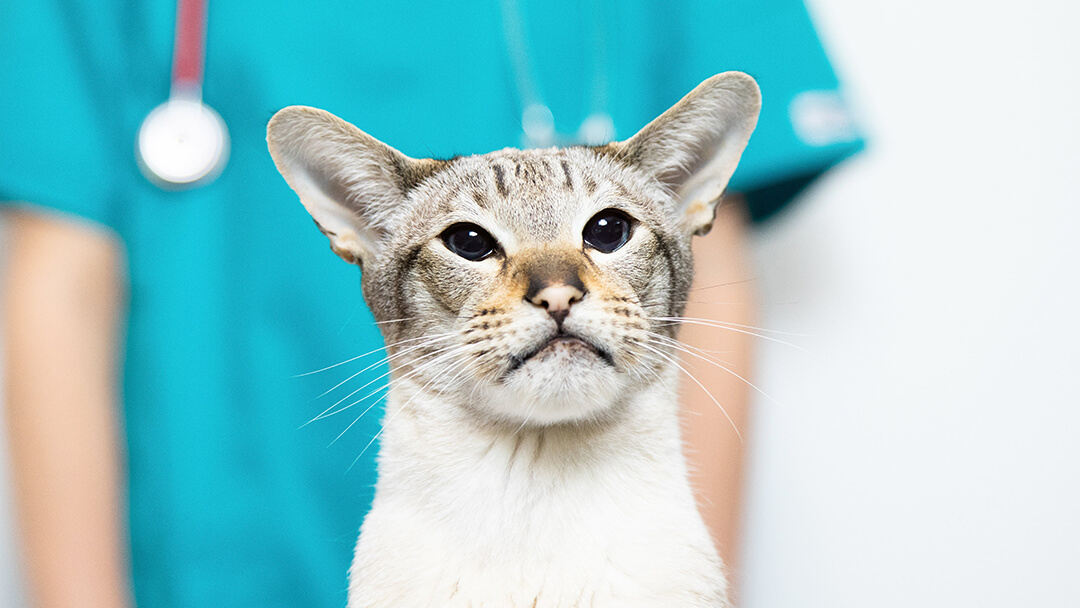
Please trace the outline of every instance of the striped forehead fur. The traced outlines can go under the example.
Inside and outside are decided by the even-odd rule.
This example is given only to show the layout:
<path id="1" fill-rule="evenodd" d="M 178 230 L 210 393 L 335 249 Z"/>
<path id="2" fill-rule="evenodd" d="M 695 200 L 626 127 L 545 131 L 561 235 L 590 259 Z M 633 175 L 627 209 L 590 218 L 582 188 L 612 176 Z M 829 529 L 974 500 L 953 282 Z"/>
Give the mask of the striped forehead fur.
<path id="1" fill-rule="evenodd" d="M 570 196 L 587 198 L 596 196 L 599 187 L 616 189 L 621 195 L 656 201 L 664 211 L 673 211 L 675 204 L 672 193 L 655 180 L 621 162 L 616 158 L 587 147 L 573 147 L 560 149 L 534 150 L 519 150 L 510 148 L 480 156 L 460 157 L 446 163 L 413 190 L 397 211 L 397 217 L 409 216 L 418 222 L 434 213 L 443 213 L 460 208 L 462 202 L 489 211 L 497 208 L 518 220 L 556 219 L 549 205 L 558 198 Z"/>

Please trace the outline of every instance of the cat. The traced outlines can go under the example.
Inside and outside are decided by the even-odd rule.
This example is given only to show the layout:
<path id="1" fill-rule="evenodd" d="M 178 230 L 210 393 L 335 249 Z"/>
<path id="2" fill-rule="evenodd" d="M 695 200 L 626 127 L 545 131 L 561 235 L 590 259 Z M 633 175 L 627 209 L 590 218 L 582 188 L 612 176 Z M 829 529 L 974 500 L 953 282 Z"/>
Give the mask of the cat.
<path id="1" fill-rule="evenodd" d="M 676 325 L 649 318 L 680 316 L 692 280 L 691 237 L 709 231 L 718 203 L 756 124 L 762 99 L 756 82 L 744 73 L 727 72 L 708 79 L 630 139 L 601 146 L 502 151 L 443 160 L 409 158 L 323 110 L 293 105 L 278 112 L 268 125 L 268 145 L 277 167 L 341 258 L 362 268 L 362 291 L 388 343 L 393 381 L 386 406 L 374 503 L 362 526 L 350 573 L 349 608 L 476 607 L 728 607 L 722 563 L 695 505 L 681 449 L 677 402 Z"/>

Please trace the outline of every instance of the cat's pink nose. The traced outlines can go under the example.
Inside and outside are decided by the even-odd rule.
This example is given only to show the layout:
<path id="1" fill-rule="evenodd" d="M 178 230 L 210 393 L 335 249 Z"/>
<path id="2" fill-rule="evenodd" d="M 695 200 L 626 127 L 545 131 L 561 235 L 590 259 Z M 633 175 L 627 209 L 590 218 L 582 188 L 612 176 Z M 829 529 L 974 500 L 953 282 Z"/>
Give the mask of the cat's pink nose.
<path id="1" fill-rule="evenodd" d="M 560 327 L 568 314 L 572 305 L 577 302 L 581 301 L 584 296 L 583 291 L 574 286 L 562 284 L 548 285 L 534 294 L 529 301 L 534 305 L 544 308 Z"/>

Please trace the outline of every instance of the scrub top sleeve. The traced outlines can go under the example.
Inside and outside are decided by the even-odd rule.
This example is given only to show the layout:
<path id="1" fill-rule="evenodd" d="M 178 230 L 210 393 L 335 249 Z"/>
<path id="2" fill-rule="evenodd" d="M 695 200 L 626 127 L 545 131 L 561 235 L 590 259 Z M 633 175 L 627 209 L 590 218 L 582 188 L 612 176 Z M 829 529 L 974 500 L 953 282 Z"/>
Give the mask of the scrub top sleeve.
<path id="1" fill-rule="evenodd" d="M 32 2 L 0 2 L 0 111 L 0 200 L 7 204 L 28 204 L 85 218 L 108 227 L 115 227 L 115 201 L 109 188 L 114 181 L 116 147 L 121 134 L 109 132 L 109 101 L 91 71 L 93 58 L 86 35 L 95 33 L 92 27 L 79 29 L 79 15 L 71 14 L 74 5 L 45 0 Z"/>
<path id="2" fill-rule="evenodd" d="M 692 7 L 675 13 L 678 29 L 686 35 L 678 45 L 686 60 L 672 62 L 677 68 L 675 79 L 690 87 L 715 73 L 730 70 L 745 71 L 757 79 L 762 91 L 763 105 L 759 123 L 728 189 L 745 194 L 751 217 L 758 222 L 772 216 L 822 173 L 861 149 L 864 144 L 837 77 L 816 34 L 809 14 L 800 0 L 695 0 Z"/>

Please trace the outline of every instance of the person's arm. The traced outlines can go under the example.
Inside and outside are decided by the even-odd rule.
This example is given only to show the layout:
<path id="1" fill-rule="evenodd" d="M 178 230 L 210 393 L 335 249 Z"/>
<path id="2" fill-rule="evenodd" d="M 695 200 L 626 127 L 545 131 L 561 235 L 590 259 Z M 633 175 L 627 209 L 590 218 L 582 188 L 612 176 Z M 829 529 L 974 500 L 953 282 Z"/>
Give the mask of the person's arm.
<path id="1" fill-rule="evenodd" d="M 88 607 L 117 608 L 132 606 L 127 544 L 121 428 L 118 400 L 119 356 L 127 288 L 122 254 L 116 239 L 104 230 L 72 220 L 26 211 L 5 213 L 9 244 L 3 257 L 6 267 L 2 306 L 6 375 L 4 387 L 17 519 L 30 604 L 42 608 Z"/>
<path id="2" fill-rule="evenodd" d="M 684 438 L 693 484 L 702 514 L 716 542 L 727 569 L 732 587 L 737 583 L 744 460 L 744 446 L 733 426 L 747 438 L 749 386 L 734 374 L 749 380 L 753 337 L 741 331 L 704 326 L 699 322 L 685 321 L 680 331 L 680 339 L 689 347 L 711 352 L 698 354 L 714 359 L 730 371 L 691 355 L 683 354 L 681 363 L 715 398 L 715 403 L 698 384 L 685 376 L 682 380 Z M 694 240 L 695 277 L 684 317 L 747 326 L 755 325 L 756 307 L 745 242 L 748 227 L 742 200 L 722 201 L 711 233 Z"/>

